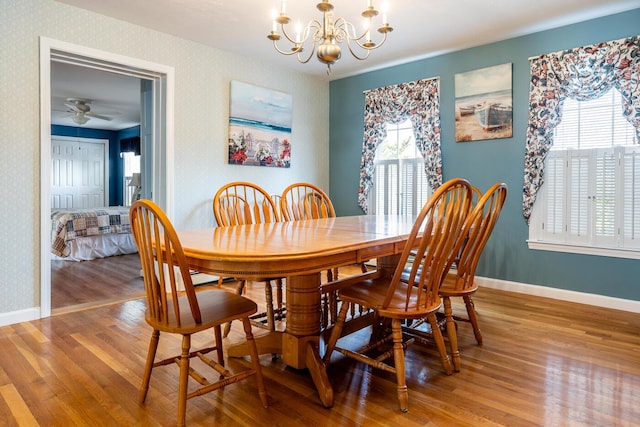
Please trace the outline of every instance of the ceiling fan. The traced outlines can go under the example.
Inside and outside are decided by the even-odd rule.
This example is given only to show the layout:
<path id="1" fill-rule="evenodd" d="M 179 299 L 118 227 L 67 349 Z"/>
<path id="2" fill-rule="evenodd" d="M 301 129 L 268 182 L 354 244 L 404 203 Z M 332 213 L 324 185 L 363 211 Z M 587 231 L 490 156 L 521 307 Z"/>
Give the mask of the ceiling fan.
<path id="1" fill-rule="evenodd" d="M 90 105 L 92 101 L 88 99 L 76 98 L 67 98 L 67 99 L 64 105 L 70 109 L 68 112 L 73 113 L 72 119 L 75 123 L 80 125 L 84 124 L 92 118 L 108 121 L 112 121 L 112 118 L 107 116 L 101 115 L 91 112 Z"/>

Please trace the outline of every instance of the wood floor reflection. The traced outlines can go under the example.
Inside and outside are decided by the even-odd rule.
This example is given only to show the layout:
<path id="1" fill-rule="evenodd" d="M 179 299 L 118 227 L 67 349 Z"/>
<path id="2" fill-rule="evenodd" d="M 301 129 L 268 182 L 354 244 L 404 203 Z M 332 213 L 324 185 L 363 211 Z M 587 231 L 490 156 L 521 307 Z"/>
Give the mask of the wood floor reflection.
<path id="1" fill-rule="evenodd" d="M 188 400 L 187 425 L 254 426 L 258 425 L 357 426 L 633 426 L 640 418 L 640 315 L 481 288 L 475 299 L 485 344 L 477 346 L 470 325 L 461 323 L 458 330 L 463 370 L 447 377 L 433 348 L 415 345 L 407 350 L 407 375 L 409 391 L 409 413 L 398 412 L 394 376 L 337 356 L 327 370 L 336 394 L 334 408 L 323 409 L 307 370 L 294 370 L 265 354 L 261 359 L 271 406 L 262 409 L 253 380 L 237 383 L 221 391 Z M 143 320 L 144 302 L 138 299 L 57 315 L 50 318 L 0 328 L 0 418 L 6 426 L 31 425 L 168 426 L 175 425 L 177 368 L 169 367 L 155 371 L 145 405 L 136 402 L 151 330 Z M 179 338 L 160 343 L 159 357 L 179 350 Z M 250 284 L 248 294 L 257 299 L 264 297 L 263 287 Z M 227 344 L 241 339 L 239 323 L 226 340 Z M 230 359 L 229 366 L 249 365 L 245 359 Z M 353 342 L 367 339 L 366 330 L 352 338 Z M 194 337 L 194 344 L 209 341 L 209 336 Z M 456 303 L 453 310 L 465 310 Z"/>
<path id="2" fill-rule="evenodd" d="M 51 304 L 54 314 L 83 308 L 96 306 L 140 297 L 144 295 L 144 285 L 140 272 L 141 268 L 138 254 L 116 256 L 86 261 L 51 260 L 51 281 L 52 285 Z"/>

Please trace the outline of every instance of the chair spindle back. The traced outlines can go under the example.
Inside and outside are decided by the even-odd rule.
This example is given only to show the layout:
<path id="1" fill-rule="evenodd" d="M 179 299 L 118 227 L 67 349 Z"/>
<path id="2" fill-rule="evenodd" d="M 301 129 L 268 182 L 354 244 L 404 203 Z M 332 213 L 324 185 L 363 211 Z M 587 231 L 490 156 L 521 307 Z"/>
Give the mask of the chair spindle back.
<path id="1" fill-rule="evenodd" d="M 287 187 L 283 192 L 280 201 L 280 210 L 284 220 L 287 221 L 309 219 L 326 218 L 335 217 L 335 211 L 332 202 L 326 193 L 321 189 L 313 184 L 305 183 L 296 183 Z"/>
<path id="2" fill-rule="evenodd" d="M 439 288 L 450 266 L 449 260 L 459 249 L 462 243 L 460 235 L 467 217 L 471 209 L 472 197 L 472 187 L 466 179 L 454 178 L 441 185 L 428 200 L 418 215 L 401 256 L 387 293 L 382 309 L 386 309 L 394 298 L 398 298 L 397 291 L 406 292 L 403 310 L 409 313 L 432 310 L 440 305 Z M 409 262 L 411 257 L 415 257 L 413 262 Z M 400 282 L 407 282 L 409 286 L 404 285 Z"/>
<path id="3" fill-rule="evenodd" d="M 456 290 L 462 290 L 473 286 L 476 268 L 483 250 L 490 237 L 493 230 L 498 219 L 507 195 L 507 185 L 504 183 L 496 183 L 479 199 L 467 220 L 462 232 L 464 243 L 460 251 L 460 255 L 456 261 L 456 273 L 458 277 L 456 284 Z"/>
<path id="4" fill-rule="evenodd" d="M 229 226 L 247 224 L 257 224 L 279 222 L 278 207 L 267 192 L 260 187 L 254 184 L 246 182 L 233 182 L 225 185 L 218 190 L 215 195 L 213 201 L 213 210 L 216 221 L 219 226 Z"/>
<path id="5" fill-rule="evenodd" d="M 167 325 L 174 321 L 180 326 L 182 322 L 201 324 L 201 313 L 182 246 L 172 224 L 161 208 L 152 201 L 143 199 L 134 202 L 130 208 L 130 217 L 132 233 L 138 249 L 143 272 L 148 311 L 151 320 L 161 325 Z M 178 274 L 181 278 L 190 307 L 180 307 L 178 300 L 178 291 L 179 283 Z M 190 315 L 184 309 L 189 309 Z"/>

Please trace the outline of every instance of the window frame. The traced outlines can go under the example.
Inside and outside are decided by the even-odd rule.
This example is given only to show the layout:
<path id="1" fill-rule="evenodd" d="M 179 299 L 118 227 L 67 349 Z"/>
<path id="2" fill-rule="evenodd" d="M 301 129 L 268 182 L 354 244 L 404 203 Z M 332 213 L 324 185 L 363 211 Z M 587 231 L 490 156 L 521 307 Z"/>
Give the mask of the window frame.
<path id="1" fill-rule="evenodd" d="M 530 217 L 528 247 L 532 249 L 634 259 L 640 259 L 640 236 L 634 221 L 640 221 L 640 215 L 636 213 L 640 208 L 640 176 L 635 172 L 640 170 L 640 147 L 637 142 L 625 140 L 626 145 L 615 145 L 614 130 L 618 118 L 616 111 L 621 111 L 619 103 L 611 102 L 612 115 L 608 125 L 612 130 L 611 145 L 607 147 L 567 148 L 554 144 L 545 157 L 545 181 L 540 188 Z M 571 127 L 576 134 L 576 141 L 580 138 L 581 127 L 579 121 Z M 625 178 L 631 170 L 635 178 L 628 182 Z M 556 196 L 552 200 L 548 193 L 554 187 Z M 609 172 L 597 173 L 601 168 L 608 168 Z M 597 209 L 605 213 L 596 216 Z M 593 108 L 589 104 L 579 108 Z M 574 145 L 573 137 L 567 144 Z M 607 206 L 612 207 L 610 212 L 606 213 Z M 631 213 L 625 216 L 625 211 L 630 209 Z M 630 229 L 626 221 L 633 222 Z M 632 185 L 631 195 L 627 186 Z M 610 200 L 603 204 L 600 200 Z M 578 109 L 577 117 L 581 116 Z"/>

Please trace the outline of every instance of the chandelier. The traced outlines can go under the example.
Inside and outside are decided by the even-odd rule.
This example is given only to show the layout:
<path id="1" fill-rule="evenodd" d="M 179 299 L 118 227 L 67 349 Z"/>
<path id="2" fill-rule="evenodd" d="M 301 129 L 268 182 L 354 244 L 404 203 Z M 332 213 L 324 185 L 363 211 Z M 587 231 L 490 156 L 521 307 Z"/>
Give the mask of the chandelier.
<path id="1" fill-rule="evenodd" d="M 350 22 L 341 17 L 333 18 L 333 6 L 329 0 L 323 0 L 315 6 L 322 14 L 322 21 L 315 19 L 311 20 L 304 28 L 297 28 L 295 38 L 286 30 L 286 24 L 290 23 L 291 19 L 286 12 L 286 1 L 282 0 L 280 12 L 274 12 L 272 31 L 266 36 L 273 41 L 274 47 L 279 53 L 289 56 L 296 55 L 299 62 L 307 63 L 315 52 L 319 61 L 327 65 L 327 74 L 330 74 L 332 64 L 336 63 L 341 57 L 341 49 L 339 44 L 345 41 L 350 52 L 356 59 L 361 60 L 367 59 L 371 51 L 383 45 L 387 38 L 387 34 L 393 30 L 387 20 L 386 13 L 383 13 L 382 24 L 377 30 L 382 36 L 382 40 L 378 43 L 372 41 L 370 32 L 372 21 L 379 13 L 373 6 L 373 0 L 367 0 L 367 6 L 361 14 L 367 24 L 362 32 L 358 34 L 354 25 Z M 283 50 L 278 47 L 277 42 L 284 37 L 291 45 L 290 50 Z M 277 31 L 279 23 L 282 35 Z"/>

